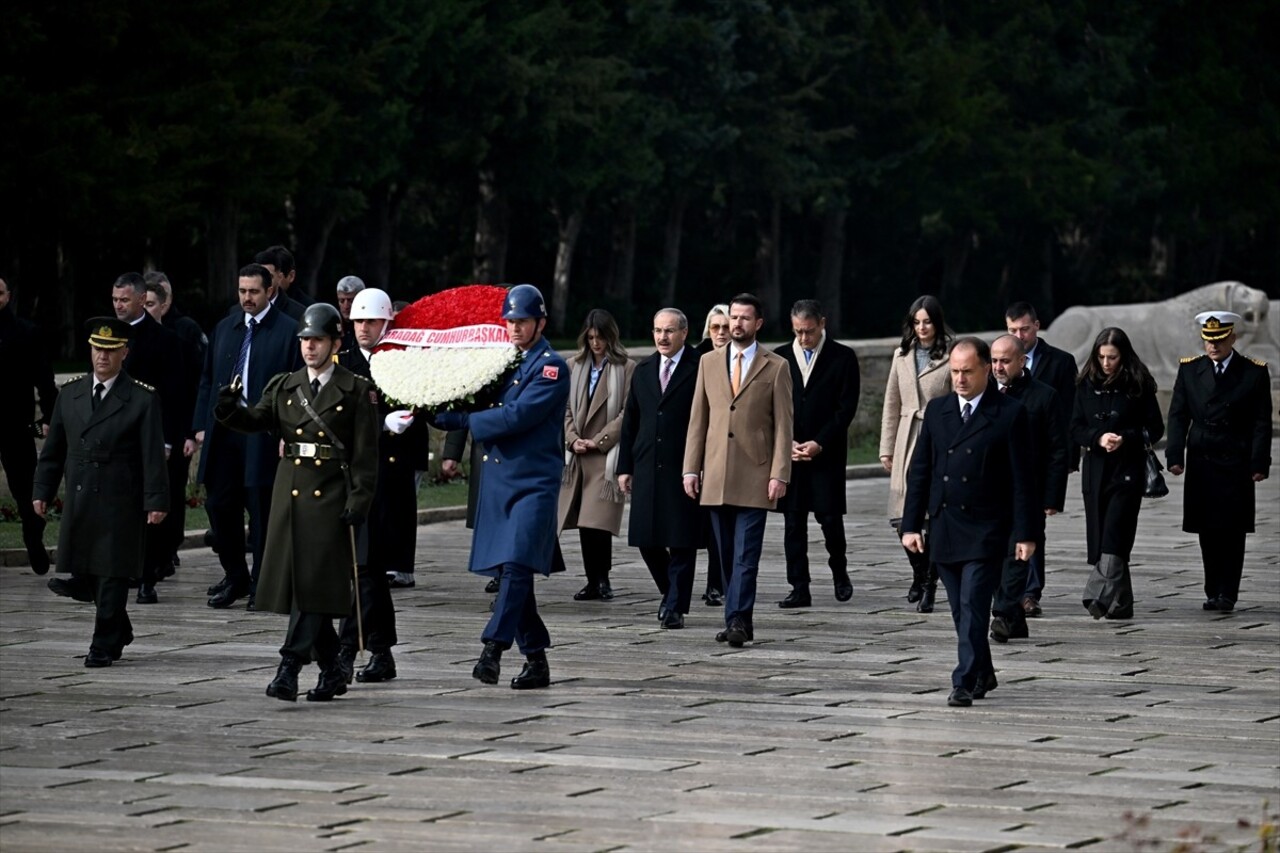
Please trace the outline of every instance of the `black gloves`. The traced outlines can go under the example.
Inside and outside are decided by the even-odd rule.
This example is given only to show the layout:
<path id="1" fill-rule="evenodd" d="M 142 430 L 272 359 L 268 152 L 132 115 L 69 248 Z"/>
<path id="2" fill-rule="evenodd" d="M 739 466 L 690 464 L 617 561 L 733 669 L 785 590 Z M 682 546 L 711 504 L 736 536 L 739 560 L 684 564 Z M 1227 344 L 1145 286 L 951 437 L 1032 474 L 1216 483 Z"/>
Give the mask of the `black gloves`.
<path id="1" fill-rule="evenodd" d="M 351 509 L 344 509 L 340 517 L 341 522 L 346 525 L 353 527 L 362 524 L 366 518 L 360 513 Z"/>

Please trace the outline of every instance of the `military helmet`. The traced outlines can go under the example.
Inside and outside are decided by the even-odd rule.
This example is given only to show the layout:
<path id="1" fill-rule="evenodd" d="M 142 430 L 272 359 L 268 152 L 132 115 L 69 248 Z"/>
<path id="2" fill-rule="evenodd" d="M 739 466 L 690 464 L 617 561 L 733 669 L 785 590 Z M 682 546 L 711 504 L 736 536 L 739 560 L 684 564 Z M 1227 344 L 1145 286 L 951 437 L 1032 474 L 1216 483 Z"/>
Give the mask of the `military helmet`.
<path id="1" fill-rule="evenodd" d="M 535 318 L 544 318 L 548 317 L 545 301 L 539 289 L 531 284 L 519 284 L 512 287 L 506 295 L 502 314 L 503 319 L 512 320 Z"/>
<path id="2" fill-rule="evenodd" d="M 341 337 L 341 317 L 337 308 L 327 303 L 315 303 L 306 308 L 298 323 L 297 338 L 330 337 L 336 338 Z"/>
<path id="3" fill-rule="evenodd" d="M 350 320 L 394 320 L 394 312 L 391 300 L 386 292 L 377 288 L 367 288 L 357 293 L 351 305 Z"/>

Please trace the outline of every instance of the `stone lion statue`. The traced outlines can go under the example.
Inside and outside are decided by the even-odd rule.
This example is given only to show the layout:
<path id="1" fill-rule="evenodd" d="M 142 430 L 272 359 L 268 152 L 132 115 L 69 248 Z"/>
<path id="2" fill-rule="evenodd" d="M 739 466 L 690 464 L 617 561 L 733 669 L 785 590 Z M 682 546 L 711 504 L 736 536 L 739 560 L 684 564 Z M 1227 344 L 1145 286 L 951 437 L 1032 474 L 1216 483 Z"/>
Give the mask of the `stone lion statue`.
<path id="1" fill-rule="evenodd" d="M 1271 370 L 1273 392 L 1280 380 L 1276 365 L 1280 358 L 1280 311 L 1274 312 L 1265 292 L 1238 282 L 1220 282 L 1206 285 L 1161 302 L 1099 306 L 1074 306 L 1060 315 L 1043 336 L 1054 345 L 1073 354 L 1079 366 L 1086 362 L 1094 341 L 1103 328 L 1117 325 L 1128 334 L 1136 351 L 1149 368 L 1162 391 L 1171 391 L 1180 358 L 1202 354 L 1203 347 L 1194 318 L 1197 313 L 1213 309 L 1230 310 L 1243 318 L 1236 328 L 1238 350 L 1246 355 L 1266 362 Z"/>

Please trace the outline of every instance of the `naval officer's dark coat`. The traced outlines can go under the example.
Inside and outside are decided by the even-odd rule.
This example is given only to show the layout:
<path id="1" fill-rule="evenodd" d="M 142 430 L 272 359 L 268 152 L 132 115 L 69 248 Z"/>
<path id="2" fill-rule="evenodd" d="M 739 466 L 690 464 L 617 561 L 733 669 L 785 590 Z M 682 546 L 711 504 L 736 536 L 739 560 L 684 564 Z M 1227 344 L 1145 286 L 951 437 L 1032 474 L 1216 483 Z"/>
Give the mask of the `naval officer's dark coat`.
<path id="1" fill-rule="evenodd" d="M 287 447 L 301 443 L 332 447 L 330 458 L 291 457 L 288 449 L 277 467 L 262 568 L 256 594 L 256 609 L 288 614 L 294 605 L 302 612 L 346 617 L 352 605 L 353 556 L 350 529 L 339 520 L 345 509 L 368 518 L 376 488 L 379 426 L 376 391 L 372 383 L 335 363 L 332 376 L 312 401 L 307 368 L 272 378 L 257 404 L 248 409 L 230 405 L 220 396 L 215 412 L 221 424 L 242 432 L 270 431 L 283 437 Z M 299 400 L 305 394 L 319 418 L 328 425 L 328 432 L 313 419 Z"/>
<path id="2" fill-rule="evenodd" d="M 1255 522 L 1255 473 L 1269 474 L 1272 430 L 1270 380 L 1268 369 L 1235 351 L 1221 379 L 1214 377 L 1214 362 L 1205 355 L 1184 361 L 1179 367 L 1169 411 L 1166 465 L 1186 467 L 1183 528 L 1184 532 L 1254 532 Z"/>
<path id="3" fill-rule="evenodd" d="M 686 345 L 671 376 L 665 393 L 661 390 L 659 372 L 663 357 L 658 352 L 639 362 L 634 371 L 624 411 L 616 473 L 633 476 L 627 544 L 640 548 L 700 548 L 706 545 L 704 517 L 697 502 L 684 492 L 682 466 L 699 360 L 697 351 Z"/>
<path id="4" fill-rule="evenodd" d="M 65 472 L 66 482 L 57 556 L 57 571 L 116 578 L 140 577 L 142 573 L 147 513 L 168 511 L 169 502 L 161 408 L 156 394 L 121 371 L 95 411 L 92 405 L 93 374 L 66 382 L 56 400 L 48 434 L 37 465 L 33 497 L 51 504 Z"/>

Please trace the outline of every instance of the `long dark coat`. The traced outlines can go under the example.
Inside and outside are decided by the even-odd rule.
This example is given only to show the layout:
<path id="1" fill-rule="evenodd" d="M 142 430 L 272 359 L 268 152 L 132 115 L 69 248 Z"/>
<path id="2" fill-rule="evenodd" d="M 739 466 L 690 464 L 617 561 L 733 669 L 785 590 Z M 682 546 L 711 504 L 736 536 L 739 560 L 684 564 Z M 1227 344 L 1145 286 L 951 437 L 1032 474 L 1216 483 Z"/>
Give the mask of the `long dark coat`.
<path id="1" fill-rule="evenodd" d="M 117 578 L 141 577 L 145 545 L 146 514 L 153 511 L 168 511 L 169 501 L 161 410 L 157 395 L 122 372 L 95 411 L 92 406 L 93 374 L 67 382 L 56 400 L 49 431 L 37 464 L 33 495 L 35 499 L 52 502 L 65 472 L 66 483 L 56 565 L 58 572 L 72 572 Z"/>
<path id="2" fill-rule="evenodd" d="M 779 510 L 796 510 L 831 515 L 844 515 L 846 511 L 846 464 L 849 426 L 856 414 L 860 395 L 860 377 L 857 357 L 852 349 L 827 337 L 815 359 L 806 385 L 792 344 L 785 344 L 774 350 L 789 363 L 792 383 L 794 420 L 793 442 L 816 441 L 824 450 L 811 462 L 793 462 L 791 483 L 783 500 L 779 502 Z"/>
<path id="3" fill-rule="evenodd" d="M 1053 509 L 1060 512 L 1064 509 L 1068 475 L 1070 440 L 1068 434 L 1068 421 L 1060 416 L 1061 406 L 1057 392 L 1053 387 L 1033 378 L 1025 372 L 1009 386 L 1008 395 L 1019 401 L 1027 411 L 1030 429 L 1032 457 L 1035 461 L 1035 497 L 1037 510 Z M 988 387 L 996 391 L 997 387 L 994 378 Z"/>
<path id="4" fill-rule="evenodd" d="M 1234 353 L 1221 380 L 1214 378 L 1214 364 L 1206 355 L 1185 361 L 1179 366 L 1168 418 L 1169 434 L 1166 452 L 1167 464 L 1185 466 L 1183 531 L 1198 533 L 1220 531 L 1253 532 L 1255 528 L 1255 473 L 1269 474 L 1272 431 L 1270 377 L 1266 366 Z"/>
<path id="5" fill-rule="evenodd" d="M 931 400 L 926 406 L 917 444 L 909 469 L 901 532 L 920 533 L 927 513 L 930 523 L 930 558 L 943 564 L 981 560 L 998 566 L 1005 557 L 1009 542 L 1037 541 L 1043 537 L 1043 512 L 1036 507 L 1029 424 L 1024 406 L 989 385 L 968 423 L 963 422 L 957 396 L 950 393 Z"/>
<path id="6" fill-rule="evenodd" d="M 141 319 L 135 324 L 123 368 L 130 376 L 154 389 L 160 402 L 165 442 L 181 454 L 182 444 L 188 433 L 190 414 L 188 402 L 191 392 L 187 377 L 183 342 L 177 335 L 144 310 Z"/>
<path id="7" fill-rule="evenodd" d="M 633 547 L 700 548 L 706 545 L 704 515 L 697 502 L 684 493 L 682 465 L 699 362 L 698 352 L 686 344 L 664 394 L 661 390 L 659 373 L 663 356 L 656 353 L 637 363 L 624 412 L 616 473 L 633 476 L 627 544 Z"/>
<path id="8" fill-rule="evenodd" d="M 311 404 L 333 433 L 327 435 L 298 402 L 300 393 L 311 397 L 306 368 L 271 379 L 257 404 L 250 408 L 228 407 L 221 400 L 215 409 L 219 422 L 240 432 L 275 432 L 288 443 L 333 444 L 336 438 L 345 446 L 332 459 L 281 457 L 276 473 L 263 562 L 256 594 L 257 609 L 289 614 L 296 601 L 297 610 L 339 617 L 349 615 L 352 603 L 353 552 L 350 529 L 339 520 L 345 509 L 368 518 L 376 489 L 379 429 L 376 390 L 371 382 L 336 364 L 333 375 Z"/>
<path id="9" fill-rule="evenodd" d="M 1164 424 L 1153 387 L 1136 398 L 1122 391 L 1097 387 L 1089 379 L 1077 384 L 1071 428 L 1071 440 L 1083 449 L 1082 490 L 1086 513 L 1087 561 L 1092 564 L 1101 560 L 1104 538 L 1121 544 L 1111 552 L 1126 556 L 1136 534 L 1137 509 L 1131 513 L 1132 521 L 1122 530 L 1103 531 L 1102 526 L 1110 501 L 1140 501 L 1145 485 L 1145 451 L 1143 433 L 1144 426 L 1153 445 L 1163 436 Z M 1104 433 L 1115 433 L 1123 436 L 1123 443 L 1117 451 L 1109 453 L 1099 447 L 1098 441 Z"/>

